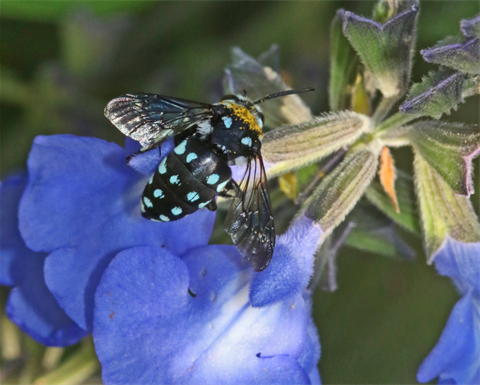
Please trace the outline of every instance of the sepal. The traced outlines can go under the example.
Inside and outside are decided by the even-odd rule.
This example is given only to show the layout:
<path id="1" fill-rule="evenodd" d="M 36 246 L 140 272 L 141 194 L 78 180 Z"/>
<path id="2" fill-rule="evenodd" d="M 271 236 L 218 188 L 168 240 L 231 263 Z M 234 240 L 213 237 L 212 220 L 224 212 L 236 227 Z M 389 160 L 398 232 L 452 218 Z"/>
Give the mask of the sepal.
<path id="1" fill-rule="evenodd" d="M 433 63 L 451 68 L 467 74 L 480 74 L 480 38 L 467 38 L 466 40 L 453 38 L 450 38 L 440 42 L 434 47 L 420 51 L 423 57 L 426 62 Z"/>
<path id="2" fill-rule="evenodd" d="M 448 235 L 452 238 L 464 243 L 480 241 L 480 226 L 470 201 L 467 197 L 456 194 L 447 183 L 421 155 L 418 151 L 415 151 L 414 169 L 415 173 L 415 184 L 418 198 L 424 236 L 424 245 L 428 263 L 432 263 L 435 256 L 435 252 L 439 249 Z"/>
<path id="3" fill-rule="evenodd" d="M 449 114 L 452 109 L 456 110 L 459 103 L 464 103 L 464 98 L 463 94 L 466 89 L 465 75 L 451 70 L 443 70 L 436 72 L 430 72 L 429 76 L 423 78 L 422 82 L 415 84 L 411 87 L 407 99 L 399 108 L 401 112 L 409 114 L 416 114 L 422 116 L 429 116 L 435 119 L 439 119 L 444 114 Z"/>
<path id="4" fill-rule="evenodd" d="M 343 26 L 344 10 L 340 8 L 336 13 L 331 25 L 331 45 L 330 68 L 329 98 L 330 110 L 333 111 L 343 110 L 347 108 L 346 102 L 347 96 L 347 87 L 353 80 L 353 71 L 357 64 L 357 58 L 353 49 L 344 35 L 342 30 Z"/>
<path id="5" fill-rule="evenodd" d="M 245 53 L 238 46 L 232 49 L 232 64 L 228 66 L 225 71 L 224 86 L 225 92 L 229 94 L 242 94 L 246 91 L 248 97 L 254 100 L 265 96 L 269 94 L 291 89 L 283 81 L 278 73 L 271 68 L 263 65 Z M 292 123 L 297 124 L 307 120 L 311 119 L 310 109 L 302 100 L 298 95 L 294 94 L 279 98 L 275 98 L 262 105 L 262 112 L 265 117 L 265 126 L 273 128 L 286 123 Z M 265 54 L 262 59 L 270 63 L 269 55 Z"/>
<path id="6" fill-rule="evenodd" d="M 328 234 L 343 221 L 345 217 L 353 208 L 363 194 L 375 175 L 378 164 L 378 150 L 366 147 L 351 152 L 345 158 L 320 184 L 309 199 L 305 202 L 306 212 L 306 216 L 318 222 L 324 231 Z"/>
<path id="7" fill-rule="evenodd" d="M 366 18 L 361 17 L 347 11 L 344 17 L 344 33 L 358 54 L 362 62 L 374 78 L 375 84 L 385 97 L 399 96 L 405 92 L 410 76 L 412 52 L 415 42 L 416 20 L 419 8 L 413 5 L 410 9 L 390 19 L 387 23 L 381 24 Z"/>
<path id="8" fill-rule="evenodd" d="M 467 19 L 461 20 L 460 24 L 462 33 L 467 37 L 473 37 L 480 38 L 480 15 L 477 15 L 477 16 L 471 19 Z"/>
<path id="9" fill-rule="evenodd" d="M 409 132 L 409 137 L 413 145 L 425 161 L 429 163 L 457 194 L 468 196 L 474 193 L 472 177 L 472 161 L 480 152 L 480 132 L 478 126 L 434 121 L 424 121 L 413 125 Z"/>
<path id="10" fill-rule="evenodd" d="M 348 111 L 337 113 L 332 113 L 312 119 L 299 125 L 285 125 L 275 130 L 266 133 L 262 143 L 262 155 L 269 166 L 267 173 L 269 177 L 280 175 L 298 169 L 315 162 L 341 148 L 352 143 L 364 133 L 368 132 L 373 126 L 371 119 L 364 115 Z"/>

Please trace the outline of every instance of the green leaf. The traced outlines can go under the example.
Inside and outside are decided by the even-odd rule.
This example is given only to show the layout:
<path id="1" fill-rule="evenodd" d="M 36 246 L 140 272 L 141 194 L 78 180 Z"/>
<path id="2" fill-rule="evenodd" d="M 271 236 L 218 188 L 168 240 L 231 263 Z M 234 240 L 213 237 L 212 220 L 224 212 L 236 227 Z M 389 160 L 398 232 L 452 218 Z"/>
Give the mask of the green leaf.
<path id="1" fill-rule="evenodd" d="M 341 148 L 352 143 L 364 133 L 369 131 L 372 127 L 370 117 L 347 111 L 338 113 L 332 113 L 318 117 L 298 125 L 284 125 L 275 130 L 266 133 L 262 142 L 262 154 L 266 162 L 270 163 L 267 173 L 271 177 L 302 168 L 315 162 Z"/>
<path id="2" fill-rule="evenodd" d="M 385 192 L 380 183 L 379 180 L 374 180 L 367 189 L 365 195 L 367 199 L 386 215 L 394 221 L 406 229 L 416 234 L 421 234 L 421 229 L 420 224 L 417 216 L 413 180 L 408 174 L 398 171 L 395 183 L 395 188 L 400 212 L 396 213 L 390 198 Z"/>
<path id="3" fill-rule="evenodd" d="M 224 88 L 226 93 L 231 94 L 242 94 L 245 90 L 249 99 L 255 99 L 263 97 L 269 94 L 291 89 L 283 81 L 278 73 L 271 68 L 262 64 L 245 53 L 240 48 L 236 47 L 232 49 L 232 65 L 227 66 L 224 81 Z M 262 104 L 262 112 L 265 117 L 265 124 L 267 127 L 274 128 L 284 124 L 292 123 L 297 124 L 309 120 L 312 116 L 309 108 L 302 100 L 299 95 L 296 94 L 270 100 L 266 103 Z M 262 60 L 269 61 L 267 53 L 260 56 Z"/>
<path id="4" fill-rule="evenodd" d="M 386 24 L 381 24 L 346 11 L 344 18 L 344 33 L 358 54 L 362 62 L 373 77 L 376 87 L 387 97 L 399 96 L 404 93 L 409 82 L 411 66 L 411 57 L 415 42 L 416 20 L 419 8 L 414 5 L 411 9 L 392 18 Z"/>
<path id="5" fill-rule="evenodd" d="M 337 111 L 346 109 L 347 86 L 354 81 L 354 70 L 357 64 L 357 58 L 354 51 L 343 33 L 343 24 L 344 10 L 340 8 L 337 12 L 332 22 L 331 29 L 331 44 L 330 67 L 329 102 L 331 111 Z"/>
<path id="6" fill-rule="evenodd" d="M 456 194 L 437 172 L 421 155 L 418 151 L 415 151 L 414 169 L 415 171 L 415 182 L 422 222 L 424 237 L 424 245 L 428 263 L 433 263 L 432 256 L 441 246 L 447 235 L 461 242 L 476 242 L 480 241 L 480 226 L 470 201 L 467 197 Z"/>
<path id="7" fill-rule="evenodd" d="M 414 124 L 409 131 L 409 137 L 415 149 L 429 165 L 433 167 L 438 173 L 448 184 L 452 188 L 455 193 L 468 196 L 474 193 L 472 177 L 472 159 L 479 155 L 480 151 L 480 131 L 477 125 L 466 125 L 459 123 L 453 123 L 433 121 L 425 121 Z"/>
<path id="8" fill-rule="evenodd" d="M 375 175 L 378 164 L 378 152 L 367 147 L 348 154 L 345 158 L 331 173 L 327 175 L 304 205 L 308 217 L 318 222 L 326 233 L 330 232 L 343 221 L 346 215 L 350 212 L 361 197 Z"/>
<path id="9" fill-rule="evenodd" d="M 450 114 L 451 109 L 457 110 L 459 103 L 464 103 L 463 93 L 464 89 L 465 75 L 461 73 L 450 70 L 444 70 L 436 72 L 431 72 L 428 77 L 424 77 L 421 83 L 414 84 L 411 88 L 406 101 L 399 107 L 400 111 L 409 114 L 428 116 L 438 119 L 444 114 Z"/>
<path id="10" fill-rule="evenodd" d="M 355 225 L 349 235 L 346 241 L 346 245 L 361 250 L 367 251 L 391 258 L 411 260 L 415 259 L 415 253 L 409 246 L 401 236 L 395 223 L 367 201 L 361 200 L 352 212 L 348 216 L 346 220 Z"/>

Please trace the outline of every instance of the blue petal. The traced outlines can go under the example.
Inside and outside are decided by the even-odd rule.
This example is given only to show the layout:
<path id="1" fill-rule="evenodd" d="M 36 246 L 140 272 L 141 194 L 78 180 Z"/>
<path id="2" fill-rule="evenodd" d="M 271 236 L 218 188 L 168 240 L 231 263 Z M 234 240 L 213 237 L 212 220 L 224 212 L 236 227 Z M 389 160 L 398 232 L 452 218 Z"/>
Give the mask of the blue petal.
<path id="1" fill-rule="evenodd" d="M 68 315 L 85 330 L 90 331 L 93 314 L 94 292 L 109 261 L 121 250 L 137 246 L 152 245 L 165 248 L 178 255 L 193 247 L 206 244 L 210 235 L 215 215 L 207 210 L 202 210 L 180 221 L 167 224 L 157 223 L 143 219 L 140 215 L 140 196 L 147 179 L 127 167 L 125 163 L 125 153 L 121 147 L 98 139 L 61 135 L 36 138 L 29 157 L 29 182 L 20 206 L 20 229 L 29 247 L 38 251 L 51 252 L 45 263 L 45 278 L 49 288 Z"/>
<path id="2" fill-rule="evenodd" d="M 321 352 L 320 342 L 316 326 L 312 318 L 310 316 L 307 321 L 307 339 L 304 347 L 298 359 L 300 364 L 308 374 L 312 384 L 321 384 L 318 368 L 318 362 L 320 358 Z M 305 291 L 303 296 L 306 306 L 309 310 L 306 311 L 311 314 L 312 302 L 311 294 L 309 291 Z"/>
<path id="3" fill-rule="evenodd" d="M 138 248 L 123 251 L 110 263 L 96 292 L 94 338 L 98 356 L 102 364 L 103 381 L 107 384 L 139 383 L 146 384 L 191 383 L 243 383 L 310 383 L 309 377 L 298 361 L 307 340 L 307 318 L 303 298 L 299 295 L 290 301 L 263 309 L 251 308 L 248 298 L 248 286 L 252 272 L 248 266 L 242 263 L 238 253 L 233 246 L 208 246 L 189 251 L 181 261 L 164 249 Z"/>
<path id="4" fill-rule="evenodd" d="M 439 383 L 468 384 L 480 384 L 480 298 L 473 295 L 473 290 L 471 290 L 456 304 L 447 322 L 447 324 L 437 344 L 429 355 L 422 364 L 417 374 L 417 378 L 419 382 L 427 382 L 439 377 Z"/>
<path id="5" fill-rule="evenodd" d="M 125 137 L 124 148 L 125 156 L 128 157 L 131 155 L 132 155 L 139 151 L 142 147 L 139 142 L 136 141 L 128 137 Z"/>
<path id="6" fill-rule="evenodd" d="M 323 233 L 319 225 L 302 214 L 289 228 L 286 233 L 278 237 L 277 240 L 272 260 L 268 268 L 253 277 L 250 292 L 250 299 L 253 306 L 258 307 L 262 307 L 289 298 L 295 297 L 297 294 L 302 292 L 308 283 L 313 271 L 314 256 L 318 248 L 321 237 Z"/>
<path id="7" fill-rule="evenodd" d="M 136 155 L 129 160 L 128 165 L 134 169 L 138 172 L 149 177 L 153 174 L 163 158 L 167 155 L 173 150 L 174 146 L 173 138 L 163 143 L 161 147 L 161 152 L 158 148 Z"/>
<path id="8" fill-rule="evenodd" d="M 0 285 L 13 286 L 19 281 L 21 276 L 17 259 L 19 254 L 23 252 L 31 253 L 31 251 L 26 247 L 18 229 L 18 207 L 20 199 L 27 183 L 27 175 L 20 174 L 11 177 L 1 182 L 0 187 L 0 227 L 1 231 L 0 244 L 1 253 L 0 256 Z"/>
<path id="9" fill-rule="evenodd" d="M 12 321 L 33 338 L 44 345 L 53 346 L 65 346 L 76 343 L 87 334 L 70 319 L 60 307 L 55 299 L 46 286 L 43 275 L 43 268 L 46 254 L 34 252 L 27 248 L 18 229 L 18 208 L 20 199 L 27 183 L 27 176 L 14 176 L 1 183 L 0 190 L 1 208 L 0 206 L 2 236 L 0 241 L 1 261 L 1 284 L 14 287 L 9 296 L 6 311 Z"/>
<path id="10" fill-rule="evenodd" d="M 480 242 L 470 243 L 459 242 L 448 235 L 441 247 L 435 254 L 433 258 L 436 267 L 440 274 L 452 278 L 460 291 L 463 294 L 472 289 L 476 292 L 476 295 L 480 296 Z"/>

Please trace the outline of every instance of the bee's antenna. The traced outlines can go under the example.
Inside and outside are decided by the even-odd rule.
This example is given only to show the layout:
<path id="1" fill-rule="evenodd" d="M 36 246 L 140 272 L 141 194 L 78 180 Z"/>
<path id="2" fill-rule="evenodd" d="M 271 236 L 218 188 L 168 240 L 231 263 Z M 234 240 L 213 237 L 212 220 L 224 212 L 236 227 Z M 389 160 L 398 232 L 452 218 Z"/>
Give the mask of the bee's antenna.
<path id="1" fill-rule="evenodd" d="M 262 103 L 267 100 L 275 98 L 293 94 L 297 94 L 307 92 L 314 91 L 314 88 L 309 87 L 311 88 L 304 88 L 293 90 L 284 91 L 272 94 L 270 94 L 262 98 L 258 99 L 253 102 L 253 104 L 258 104 Z"/>

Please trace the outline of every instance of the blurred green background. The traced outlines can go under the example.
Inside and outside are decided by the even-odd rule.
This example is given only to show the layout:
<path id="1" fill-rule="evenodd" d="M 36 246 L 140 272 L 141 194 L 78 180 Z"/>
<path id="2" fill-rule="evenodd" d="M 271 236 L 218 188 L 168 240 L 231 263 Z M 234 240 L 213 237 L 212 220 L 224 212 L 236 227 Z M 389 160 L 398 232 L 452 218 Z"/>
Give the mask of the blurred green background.
<path id="1" fill-rule="evenodd" d="M 94 136 L 122 144 L 124 137 L 103 117 L 103 108 L 110 99 L 124 93 L 144 91 L 215 103 L 222 95 L 223 68 L 229 61 L 231 47 L 238 46 L 255 58 L 274 43 L 280 45 L 281 67 L 287 82 L 296 87 L 314 86 L 317 90 L 304 96 L 315 115 L 328 110 L 329 28 L 336 9 L 342 8 L 370 17 L 374 3 L 369 1 L 257 2 L 51 1 L 4 1 L 0 1 L 0 62 L 1 178 L 24 168 L 33 137 L 37 135 L 64 133 Z M 314 300 L 314 318 L 319 328 L 322 350 L 320 372 L 323 383 L 416 383 L 415 374 L 421 362 L 437 341 L 457 296 L 450 281 L 438 275 L 433 268 L 426 265 L 419 238 L 411 238 L 418 255 L 415 262 L 401 262 L 347 248 L 341 250 L 338 266 L 338 290 L 333 293 L 317 291 Z M 417 49 L 430 47 L 446 36 L 458 34 L 460 20 L 479 14 L 479 3 L 475 1 L 429 1 L 421 3 Z M 473 123 L 479 123 L 479 97 L 471 98 L 447 119 Z M 412 80 L 417 81 L 436 66 L 425 63 L 417 51 Z M 407 149 L 394 153 L 398 165 L 408 171 L 412 156 Z M 478 192 L 473 198 L 478 213 Z"/>

